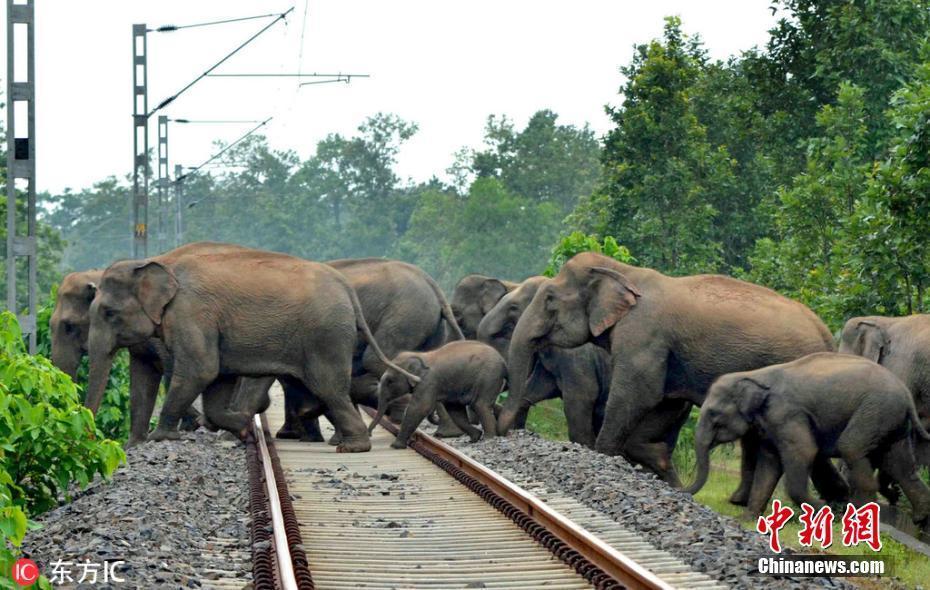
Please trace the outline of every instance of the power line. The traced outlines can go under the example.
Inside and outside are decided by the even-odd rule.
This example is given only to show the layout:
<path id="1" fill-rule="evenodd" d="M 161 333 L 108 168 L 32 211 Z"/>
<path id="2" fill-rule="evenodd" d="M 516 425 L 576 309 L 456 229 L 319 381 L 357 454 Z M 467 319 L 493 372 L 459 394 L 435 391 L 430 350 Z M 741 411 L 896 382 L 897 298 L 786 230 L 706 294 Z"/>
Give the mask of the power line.
<path id="1" fill-rule="evenodd" d="M 226 55 L 203 73 L 185 86 L 180 90 L 163 101 L 150 112 L 145 115 L 149 117 L 154 113 L 168 105 L 199 81 L 210 74 L 214 70 L 231 57 L 237 53 L 278 22 L 285 19 L 288 14 L 294 10 L 293 6 L 283 13 L 280 13 L 277 17 L 248 39 Z"/>
<path id="2" fill-rule="evenodd" d="M 172 32 L 184 29 L 194 28 L 245 21 L 271 17 L 279 15 L 276 13 L 269 13 L 260 15 L 205 22 L 186 25 L 166 25 L 160 26 L 154 29 L 147 29 L 148 32 Z"/>
<path id="3" fill-rule="evenodd" d="M 181 118 L 170 118 L 169 121 L 184 124 L 236 124 L 259 123 L 261 120 L 200 120 Z"/>
<path id="4" fill-rule="evenodd" d="M 199 165 L 188 172 L 176 178 L 174 182 L 179 183 L 192 174 L 196 172 L 217 158 L 264 126 L 274 118 L 272 117 L 268 117 L 249 131 Z"/>
<path id="5" fill-rule="evenodd" d="M 327 74 L 315 73 L 221 73 L 217 74 L 209 74 L 210 77 L 335 77 L 343 77 L 347 76 L 351 77 L 368 78 L 370 74 L 325 73 Z"/>

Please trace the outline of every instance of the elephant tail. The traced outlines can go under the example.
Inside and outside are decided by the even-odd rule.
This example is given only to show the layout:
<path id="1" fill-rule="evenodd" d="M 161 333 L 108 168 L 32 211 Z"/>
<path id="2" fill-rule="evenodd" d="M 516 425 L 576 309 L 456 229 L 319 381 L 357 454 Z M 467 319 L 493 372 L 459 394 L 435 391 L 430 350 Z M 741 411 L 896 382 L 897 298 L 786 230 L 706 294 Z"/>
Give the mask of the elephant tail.
<path id="1" fill-rule="evenodd" d="M 432 277 L 423 271 L 425 280 L 429 284 L 441 306 L 441 313 L 443 318 L 447 323 L 451 329 L 454 340 L 465 340 L 465 337 L 454 316 L 454 314 L 442 290 Z"/>
<path id="2" fill-rule="evenodd" d="M 930 435 L 924 427 L 921 422 L 915 406 L 912 400 L 910 400 L 909 409 L 909 416 L 913 424 L 914 429 L 920 438 L 930 441 Z"/>
<path id="3" fill-rule="evenodd" d="M 417 376 L 410 373 L 394 363 L 384 354 L 374 336 L 371 332 L 363 313 L 360 302 L 354 289 L 345 279 L 340 276 L 342 283 L 346 286 L 355 314 L 357 329 L 361 331 L 366 341 L 375 353 L 378 358 L 390 368 L 398 372 L 403 375 L 414 383 L 419 383 L 421 379 Z"/>

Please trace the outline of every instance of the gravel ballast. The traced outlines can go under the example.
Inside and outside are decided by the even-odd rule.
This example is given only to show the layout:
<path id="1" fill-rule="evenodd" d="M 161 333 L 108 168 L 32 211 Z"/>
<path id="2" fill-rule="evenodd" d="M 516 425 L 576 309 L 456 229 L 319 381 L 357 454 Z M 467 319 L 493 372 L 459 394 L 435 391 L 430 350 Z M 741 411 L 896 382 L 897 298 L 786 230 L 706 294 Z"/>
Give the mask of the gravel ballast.
<path id="1" fill-rule="evenodd" d="M 569 496 L 585 505 L 606 515 L 630 531 L 636 532 L 656 547 L 668 551 L 695 569 L 736 588 L 853 588 L 839 579 L 774 577 L 749 575 L 756 567 L 758 559 L 771 553 L 764 538 L 739 526 L 738 522 L 697 503 L 688 495 L 670 487 L 650 473 L 632 466 L 623 457 L 609 457 L 574 443 L 550 441 L 527 431 L 516 431 L 507 436 L 469 443 L 466 437 L 444 440 L 508 478 L 531 480 L 554 492 Z"/>
<path id="2" fill-rule="evenodd" d="M 23 546 L 25 555 L 34 559 L 47 577 L 54 575 L 52 564 L 58 560 L 75 564 L 123 561 L 116 572 L 125 582 L 104 585 L 101 569 L 96 584 L 88 584 L 90 575 L 77 587 L 98 588 L 156 588 L 247 587 L 251 578 L 247 471 L 243 445 L 222 435 L 201 431 L 182 434 L 182 440 L 150 442 L 127 450 L 127 464 L 120 467 L 109 482 L 97 480 L 86 489 L 75 493 L 73 500 L 36 518 L 42 529 L 28 533 Z M 67 566 L 76 585 L 84 571 L 80 565 Z"/>

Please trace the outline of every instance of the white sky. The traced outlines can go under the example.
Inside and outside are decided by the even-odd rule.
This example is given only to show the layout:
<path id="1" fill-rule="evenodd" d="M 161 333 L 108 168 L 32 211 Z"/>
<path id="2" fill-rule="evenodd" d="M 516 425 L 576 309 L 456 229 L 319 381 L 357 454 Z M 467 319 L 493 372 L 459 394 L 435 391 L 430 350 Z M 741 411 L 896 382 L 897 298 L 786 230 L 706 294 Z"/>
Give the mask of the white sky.
<path id="1" fill-rule="evenodd" d="M 421 131 L 403 149 L 398 163 L 401 176 L 421 180 L 443 173 L 459 146 L 480 146 L 486 116 L 505 113 L 521 127 L 536 109 L 552 108 L 564 123 L 590 123 L 599 135 L 610 127 L 602 106 L 618 102 L 619 67 L 630 60 L 633 45 L 661 35 L 664 15 L 681 15 L 686 31 L 700 33 L 712 57 L 719 58 L 765 43 L 773 19 L 768 0 L 657 0 L 641 1 L 447 0 L 310 0 L 304 27 L 305 0 L 37 0 L 37 81 L 38 189 L 52 191 L 84 187 L 111 174 L 126 175 L 132 167 L 131 23 L 184 24 L 279 11 L 295 6 L 286 26 L 278 24 L 224 65 L 217 72 L 340 72 L 372 74 L 370 79 L 297 88 L 296 80 L 205 78 L 166 109 L 165 115 L 193 119 L 274 119 L 265 132 L 273 148 L 294 149 L 304 158 L 329 131 L 351 135 L 365 117 L 381 110 L 418 123 Z M 154 107 L 264 25 L 262 20 L 149 35 L 149 108 Z M 197 165 L 213 153 L 213 139 L 233 140 L 253 125 L 173 125 L 170 130 L 170 164 Z M 155 150 L 156 130 L 152 119 L 149 145 Z M 4 26 L 0 62 L 7 63 Z M 302 30 L 304 36 L 302 66 L 298 60 Z M 5 1 L 0 9 L 5 22 Z"/>

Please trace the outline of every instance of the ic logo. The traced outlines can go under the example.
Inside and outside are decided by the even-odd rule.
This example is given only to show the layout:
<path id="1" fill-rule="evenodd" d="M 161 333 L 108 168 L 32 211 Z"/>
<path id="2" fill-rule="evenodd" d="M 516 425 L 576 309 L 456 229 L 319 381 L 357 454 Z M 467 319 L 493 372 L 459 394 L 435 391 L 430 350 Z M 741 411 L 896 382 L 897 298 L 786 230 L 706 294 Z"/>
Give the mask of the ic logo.
<path id="1" fill-rule="evenodd" d="M 12 573 L 14 581 L 21 586 L 27 586 L 36 582 L 40 574 L 38 566 L 33 560 L 25 558 L 20 558 L 15 562 Z"/>

